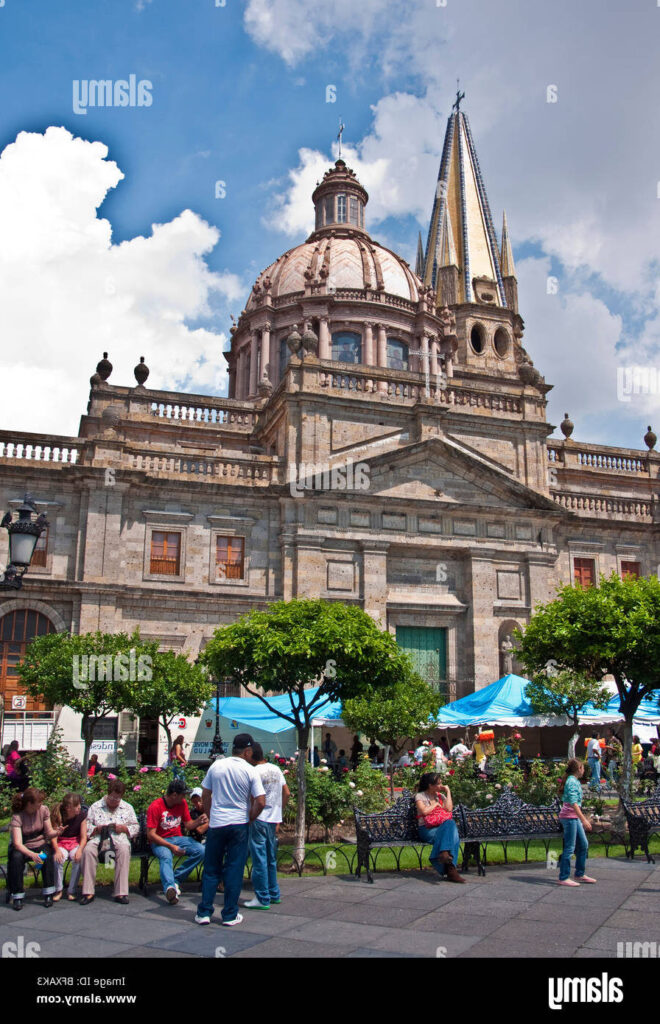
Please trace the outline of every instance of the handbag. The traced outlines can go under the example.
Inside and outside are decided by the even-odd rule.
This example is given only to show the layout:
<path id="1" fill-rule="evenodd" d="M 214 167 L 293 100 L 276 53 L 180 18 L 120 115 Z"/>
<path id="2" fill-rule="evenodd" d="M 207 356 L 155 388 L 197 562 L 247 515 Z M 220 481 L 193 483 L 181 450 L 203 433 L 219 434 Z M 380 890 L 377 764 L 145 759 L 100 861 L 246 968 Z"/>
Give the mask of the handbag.
<path id="1" fill-rule="evenodd" d="M 440 803 L 430 813 L 424 817 L 422 823 L 425 827 L 430 828 L 438 826 L 451 819 L 452 817 L 452 813 L 444 808 Z"/>

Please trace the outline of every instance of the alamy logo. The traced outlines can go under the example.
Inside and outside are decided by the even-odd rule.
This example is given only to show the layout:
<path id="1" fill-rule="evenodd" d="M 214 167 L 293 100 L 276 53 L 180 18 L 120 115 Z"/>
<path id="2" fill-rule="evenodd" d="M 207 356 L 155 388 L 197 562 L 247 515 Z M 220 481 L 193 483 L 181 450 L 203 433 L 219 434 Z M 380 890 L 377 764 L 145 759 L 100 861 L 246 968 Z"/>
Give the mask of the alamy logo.
<path id="1" fill-rule="evenodd" d="M 300 497 L 304 490 L 314 490 L 365 491 L 369 489 L 370 483 L 370 468 L 368 464 L 359 462 L 355 463 L 350 461 L 341 465 L 302 463 L 298 465 L 290 463 L 287 468 L 287 475 L 290 491 L 292 497 Z"/>
<path id="2" fill-rule="evenodd" d="M 141 655 L 137 658 L 135 650 L 131 650 L 129 654 L 103 655 L 88 655 L 74 656 L 72 664 L 73 682 L 74 688 L 83 690 L 88 688 L 88 683 L 97 681 L 103 682 L 146 682 L 151 681 L 153 660 L 149 655 Z"/>
<path id="3" fill-rule="evenodd" d="M 656 958 L 660 957 L 660 945 L 655 941 L 641 942 L 643 941 L 619 941 L 617 944 L 617 958 Z"/>
<path id="4" fill-rule="evenodd" d="M 18 936 L 17 942 L 8 941 L 4 942 L 1 948 L 1 954 L 2 958 L 39 958 L 41 947 L 39 943 L 32 941 L 26 941 L 24 936 Z"/>
<path id="5" fill-rule="evenodd" d="M 660 393 L 660 372 L 654 367 L 635 365 L 632 366 L 617 367 L 617 399 L 622 402 L 631 402 L 631 395 L 656 395 Z"/>
<path id="6" fill-rule="evenodd" d="M 150 80 L 137 80 L 136 74 L 130 74 L 128 80 L 73 80 L 73 113 L 80 115 L 86 115 L 88 107 L 150 107 L 153 102 L 152 90 L 153 86 Z"/>
<path id="7" fill-rule="evenodd" d="M 610 978 L 607 973 L 603 973 L 601 977 L 579 978 L 548 978 L 548 1005 L 551 1010 L 561 1010 L 565 1003 L 622 1003 L 624 996 L 622 978 Z"/>

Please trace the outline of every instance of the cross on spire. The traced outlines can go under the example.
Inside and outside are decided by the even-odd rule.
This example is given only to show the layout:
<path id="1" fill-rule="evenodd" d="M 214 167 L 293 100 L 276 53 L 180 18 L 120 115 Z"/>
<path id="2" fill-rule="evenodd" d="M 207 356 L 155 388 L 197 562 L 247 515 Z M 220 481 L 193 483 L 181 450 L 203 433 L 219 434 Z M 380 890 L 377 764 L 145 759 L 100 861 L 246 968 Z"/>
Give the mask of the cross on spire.
<path id="1" fill-rule="evenodd" d="M 460 92 L 460 79 L 457 78 L 457 89 L 456 100 L 451 109 L 455 109 L 458 113 L 460 109 L 460 103 L 465 97 L 465 92 Z"/>
<path id="2" fill-rule="evenodd" d="M 339 145 L 339 150 L 338 155 L 341 159 L 341 153 L 342 137 L 345 127 L 340 116 L 339 123 L 339 130 L 337 138 Z"/>

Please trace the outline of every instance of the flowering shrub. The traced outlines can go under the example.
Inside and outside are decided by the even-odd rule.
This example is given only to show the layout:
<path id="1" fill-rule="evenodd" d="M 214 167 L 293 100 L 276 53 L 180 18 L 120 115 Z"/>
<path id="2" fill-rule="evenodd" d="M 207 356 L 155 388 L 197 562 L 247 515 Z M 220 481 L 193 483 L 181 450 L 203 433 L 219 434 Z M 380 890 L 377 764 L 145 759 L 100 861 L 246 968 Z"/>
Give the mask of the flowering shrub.
<path id="1" fill-rule="evenodd" d="M 388 779 L 379 771 L 372 768 L 367 754 L 360 756 L 355 772 L 342 771 L 338 778 L 324 763 L 316 767 L 306 763 L 306 825 L 308 832 L 312 825 L 323 825 L 327 837 L 332 829 L 344 819 L 352 819 L 354 806 L 370 814 L 385 809 Z M 295 819 L 298 784 L 296 763 L 277 756 L 275 761 L 285 773 L 291 796 L 285 815 L 285 822 L 293 823 Z"/>

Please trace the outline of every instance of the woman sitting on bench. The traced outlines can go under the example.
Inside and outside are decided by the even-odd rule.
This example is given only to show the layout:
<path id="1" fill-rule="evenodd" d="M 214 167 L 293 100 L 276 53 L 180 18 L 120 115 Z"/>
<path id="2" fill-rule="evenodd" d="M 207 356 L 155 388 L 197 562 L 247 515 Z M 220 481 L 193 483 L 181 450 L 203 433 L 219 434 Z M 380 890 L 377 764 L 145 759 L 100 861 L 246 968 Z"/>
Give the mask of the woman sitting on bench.
<path id="1" fill-rule="evenodd" d="M 415 802 L 420 838 L 426 843 L 432 844 L 430 862 L 441 876 L 446 876 L 450 882 L 464 883 L 465 879 L 461 877 L 456 866 L 459 849 L 459 837 L 456 825 L 452 818 L 453 802 L 450 787 L 440 784 L 441 775 L 437 773 L 426 773 L 421 777 Z"/>
<path id="2" fill-rule="evenodd" d="M 9 848 L 8 869 L 8 890 L 13 898 L 14 909 L 20 911 L 23 906 L 24 897 L 23 874 L 26 863 L 32 862 L 42 868 L 42 876 L 44 903 L 46 907 L 52 907 L 55 888 L 55 866 L 53 857 L 58 833 L 51 826 L 49 807 L 44 804 L 45 793 L 34 788 L 28 788 L 20 795 L 15 796 L 12 803 L 13 814 L 10 824 L 11 844 Z"/>

